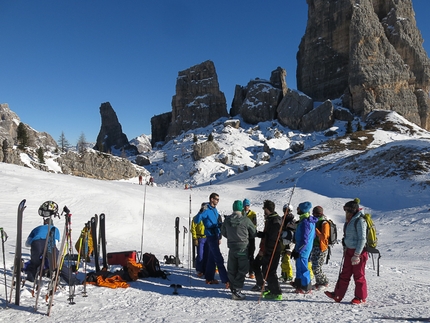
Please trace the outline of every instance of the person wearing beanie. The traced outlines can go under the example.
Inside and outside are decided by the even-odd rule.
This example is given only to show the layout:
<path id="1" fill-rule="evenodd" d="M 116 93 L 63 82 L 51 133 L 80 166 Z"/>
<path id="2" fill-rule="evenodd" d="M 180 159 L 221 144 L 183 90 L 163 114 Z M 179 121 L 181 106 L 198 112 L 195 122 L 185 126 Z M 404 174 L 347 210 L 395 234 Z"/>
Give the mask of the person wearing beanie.
<path id="1" fill-rule="evenodd" d="M 255 238 L 256 230 L 255 226 L 248 217 L 243 215 L 243 202 L 237 199 L 233 204 L 233 212 L 230 216 L 226 216 L 221 228 L 221 234 L 227 238 L 227 245 L 229 250 L 227 264 L 227 272 L 230 284 L 230 289 L 232 293 L 232 299 L 237 300 L 242 300 L 246 298 L 242 291 L 246 275 L 249 270 L 248 247 L 250 237 L 251 238 Z"/>
<path id="2" fill-rule="evenodd" d="M 310 271 L 308 267 L 308 262 L 313 243 L 315 236 L 315 224 L 318 220 L 309 214 L 312 208 L 311 202 L 304 202 L 299 204 L 297 209 L 297 213 L 299 216 L 299 220 L 295 234 L 296 244 L 292 253 L 292 258 L 296 259 L 296 276 L 294 281 L 290 284 L 296 288 L 296 293 L 305 294 L 310 293 L 312 288 L 311 282 Z"/>
<path id="3" fill-rule="evenodd" d="M 360 304 L 366 302 L 367 294 L 367 283 L 365 275 L 365 268 L 368 257 L 368 253 L 365 248 L 366 240 L 367 224 L 363 217 L 363 213 L 360 211 L 359 200 L 355 199 L 346 203 L 343 208 L 345 212 L 345 216 L 346 222 L 344 226 L 344 236 L 343 243 L 345 248 L 343 266 L 333 292 L 326 291 L 325 294 L 336 302 L 340 302 L 346 294 L 352 275 L 356 286 L 354 292 L 355 297 L 351 300 L 351 304 Z"/>
<path id="4" fill-rule="evenodd" d="M 327 219 L 321 206 L 317 206 L 313 208 L 312 213 L 313 217 L 317 218 L 316 226 L 315 231 L 315 237 L 312 248 L 310 256 L 310 260 L 312 264 L 312 268 L 314 275 L 315 279 L 315 283 L 314 288 L 318 290 L 322 288 L 327 287 L 329 282 L 327 278 L 322 269 L 325 260 L 328 252 L 328 241 L 330 234 L 330 225 Z"/>
<path id="5" fill-rule="evenodd" d="M 248 277 L 251 279 L 255 279 L 255 277 L 253 269 L 254 255 L 256 247 L 255 244 L 255 238 L 250 238 L 249 241 L 248 249 L 249 265 L 249 270 Z M 243 201 L 243 209 L 242 214 L 247 216 L 251 221 L 254 225 L 256 229 L 257 227 L 257 216 L 255 212 L 250 209 L 250 203 L 249 199 L 245 198 Z"/>
<path id="6" fill-rule="evenodd" d="M 220 234 L 221 223 L 222 225 L 221 218 L 216 207 L 219 202 L 219 195 L 216 193 L 211 193 L 209 197 L 209 202 L 206 208 L 203 212 L 199 213 L 193 218 L 193 222 L 196 224 L 203 222 L 205 229 L 204 233 L 206 236 L 206 242 L 208 245 L 209 250 L 205 273 L 206 283 L 209 284 L 217 284 L 220 282 L 215 279 L 215 268 L 214 264 L 217 266 L 221 280 L 225 284 L 226 288 L 229 288 L 229 281 L 226 269 L 224 265 L 224 259 L 221 253 L 220 248 L 221 232 Z"/>
<path id="7" fill-rule="evenodd" d="M 281 280 L 284 282 L 293 281 L 293 269 L 291 263 L 291 253 L 294 248 L 294 234 L 297 226 L 296 222 L 294 218 L 293 209 L 292 205 L 289 203 L 284 205 L 283 210 L 283 224 L 281 246 Z"/>
<path id="8" fill-rule="evenodd" d="M 263 274 L 266 278 L 268 291 L 263 293 L 263 298 L 274 300 L 282 300 L 282 292 L 279 285 L 277 274 L 277 270 L 279 263 L 281 251 L 281 243 L 278 243 L 278 236 L 282 223 L 282 219 L 275 211 L 275 203 L 269 200 L 264 200 L 263 207 L 265 220 L 264 231 L 257 234 L 261 239 L 259 252 L 254 262 L 254 269 L 256 281 L 256 285 L 250 290 L 257 291 L 261 291 L 264 287 L 264 279 Z"/>

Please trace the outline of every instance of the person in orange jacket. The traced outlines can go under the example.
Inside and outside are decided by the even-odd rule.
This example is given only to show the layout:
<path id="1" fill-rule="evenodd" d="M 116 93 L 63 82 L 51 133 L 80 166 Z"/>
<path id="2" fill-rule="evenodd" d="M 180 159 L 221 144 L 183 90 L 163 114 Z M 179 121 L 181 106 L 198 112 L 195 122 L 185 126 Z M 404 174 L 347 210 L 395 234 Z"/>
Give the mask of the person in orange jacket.
<path id="1" fill-rule="evenodd" d="M 310 256 L 310 260 L 312 264 L 312 269 L 316 282 L 313 289 L 320 289 L 328 286 L 329 281 L 327 277 L 323 272 L 322 267 L 326 258 L 328 251 L 328 241 L 330 234 L 330 226 L 325 215 L 322 206 L 317 206 L 313 208 L 312 215 L 318 219 L 315 230 L 315 237 L 312 250 Z"/>

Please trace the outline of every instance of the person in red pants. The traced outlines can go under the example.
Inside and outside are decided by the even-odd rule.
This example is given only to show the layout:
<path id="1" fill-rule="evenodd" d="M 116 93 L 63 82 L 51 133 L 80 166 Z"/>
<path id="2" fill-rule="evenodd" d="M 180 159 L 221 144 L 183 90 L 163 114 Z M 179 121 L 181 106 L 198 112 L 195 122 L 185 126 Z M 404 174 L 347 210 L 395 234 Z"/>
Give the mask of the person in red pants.
<path id="1" fill-rule="evenodd" d="M 362 213 L 359 208 L 357 201 L 349 201 L 344 206 L 346 221 L 344 228 L 344 234 L 343 243 L 345 248 L 343 266 L 334 290 L 333 292 L 326 291 L 325 293 L 329 298 L 333 299 L 337 302 L 341 301 L 345 295 L 352 275 L 355 285 L 355 297 L 351 300 L 351 304 L 358 304 L 365 303 L 368 295 L 367 292 L 367 284 L 365 274 L 365 268 L 368 257 L 368 253 L 365 248 L 366 240 L 367 225 L 365 221 Z"/>

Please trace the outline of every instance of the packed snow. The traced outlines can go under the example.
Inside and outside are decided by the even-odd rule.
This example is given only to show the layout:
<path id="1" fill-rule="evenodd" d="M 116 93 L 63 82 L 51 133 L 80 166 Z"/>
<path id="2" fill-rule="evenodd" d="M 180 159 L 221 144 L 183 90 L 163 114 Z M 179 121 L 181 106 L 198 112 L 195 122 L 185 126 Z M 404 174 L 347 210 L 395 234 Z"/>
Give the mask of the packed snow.
<path id="1" fill-rule="evenodd" d="M 34 310 L 35 299 L 30 292 L 32 285 L 28 282 L 21 290 L 21 305 L 7 304 L 6 299 L 3 261 L 0 267 L 0 321 L 8 322 L 287 322 L 430 322 L 430 286 L 428 277 L 430 216 L 428 173 L 413 178 L 368 176 L 365 181 L 354 181 L 362 175 L 346 168 L 337 169 L 341 158 L 354 155 L 354 151 L 345 151 L 315 160 L 305 157 L 318 153 L 320 137 L 316 136 L 304 140 L 311 140 L 314 147 L 295 160 L 288 151 L 290 141 L 283 137 L 284 149 L 277 141 L 275 160 L 232 176 L 214 176 L 220 163 L 207 159 L 203 161 L 190 189 L 185 189 L 178 173 L 191 171 L 185 161 L 180 168 L 169 154 L 162 166 L 164 174 L 156 177 L 157 186 L 138 185 L 138 179 L 119 181 L 104 181 L 39 171 L 26 167 L 0 163 L 1 226 L 9 236 L 5 243 L 6 285 L 9 294 L 13 266 L 16 238 L 16 213 L 19 202 L 26 198 L 23 227 L 23 243 L 31 230 L 43 222 L 37 210 L 44 201 L 53 200 L 62 208 L 67 205 L 72 214 L 72 240 L 76 241 L 85 223 L 95 214 L 106 213 L 107 253 L 132 250 L 154 253 L 160 261 L 162 269 L 169 274 L 167 278 L 146 278 L 131 282 L 129 288 L 112 289 L 86 285 L 88 297 L 82 297 L 83 285 L 77 286 L 73 306 L 68 301 L 69 287 L 63 283 L 55 296 L 51 316 L 47 318 L 45 301 L 40 298 L 38 311 Z M 352 306 L 349 302 L 353 297 L 353 280 L 342 303 L 336 303 L 324 295 L 323 291 L 314 291 L 308 295 L 295 294 L 289 285 L 282 283 L 283 301 L 268 301 L 249 289 L 256 283 L 247 277 L 244 290 L 247 299 L 240 301 L 231 300 L 231 292 L 222 285 L 206 285 L 204 279 L 198 278 L 190 264 L 190 235 L 183 230 L 212 192 L 220 194 L 219 210 L 222 215 L 231 214 L 234 200 L 248 198 L 259 219 L 258 228 L 263 229 L 262 203 L 266 199 L 275 201 L 277 213 L 282 213 L 282 205 L 290 201 L 295 207 L 304 200 L 323 207 L 326 215 L 337 223 L 340 236 L 345 216 L 341 206 L 358 196 L 365 211 L 372 213 L 377 228 L 381 255 L 379 277 L 370 257 L 366 271 L 369 295 L 366 304 Z M 406 148 L 409 144 L 426 146 L 430 137 L 427 132 L 411 135 L 374 131 L 374 142 L 376 146 L 389 143 L 402 145 Z M 330 280 L 329 291 L 333 290 L 342 263 L 342 246 L 335 244 L 329 263 L 322 268 Z M 253 137 L 239 135 L 243 130 L 231 129 L 228 134 L 220 132 L 236 147 L 256 146 L 260 134 L 255 132 Z M 174 220 L 180 216 L 180 266 L 163 264 L 164 255 L 174 255 L 175 237 Z M 245 149 L 236 155 L 238 165 L 253 163 L 248 154 L 252 149 Z M 226 262 L 228 251 L 224 238 L 220 247 Z M 29 259 L 30 249 L 23 246 L 23 259 Z M 55 219 L 55 223 L 62 233 L 63 220 Z M 170 284 L 181 284 L 176 296 Z M 83 265 L 79 269 L 78 278 L 84 280 Z M 87 271 L 94 271 L 94 261 L 87 266 Z M 111 266 L 111 272 L 119 268 Z"/>

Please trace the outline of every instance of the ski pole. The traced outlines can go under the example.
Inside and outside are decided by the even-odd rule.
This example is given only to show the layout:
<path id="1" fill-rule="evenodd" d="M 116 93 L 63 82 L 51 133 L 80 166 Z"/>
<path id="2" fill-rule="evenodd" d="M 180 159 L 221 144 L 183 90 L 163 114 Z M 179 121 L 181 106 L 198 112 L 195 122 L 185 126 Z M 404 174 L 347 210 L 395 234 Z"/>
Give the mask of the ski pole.
<path id="1" fill-rule="evenodd" d="M 190 287 L 191 285 L 191 265 L 194 261 L 195 260 L 191 258 L 194 258 L 191 252 L 191 248 L 194 248 L 193 243 L 191 231 L 191 220 L 192 222 L 191 213 L 191 195 L 190 193 L 189 202 L 189 227 L 188 227 L 190 234 L 189 233 L 188 250 L 188 263 L 189 279 Z"/>
<path id="2" fill-rule="evenodd" d="M 282 221 L 275 244 L 274 248 L 272 252 L 265 276 L 263 282 L 260 295 L 258 302 L 259 304 L 260 302 L 260 301 L 264 292 L 264 287 L 267 280 L 268 275 L 271 267 L 275 252 L 277 248 L 278 243 L 282 233 L 282 231 L 286 217 L 285 215 L 282 220 Z M 291 203 L 292 197 L 294 193 L 296 185 L 297 184 L 295 184 L 292 190 L 289 201 L 289 206 Z"/>
<path id="3" fill-rule="evenodd" d="M 188 234 L 188 230 L 184 225 L 183 227 L 183 258 L 182 256 L 183 260 L 182 263 L 184 263 L 185 255 L 185 239 L 187 232 Z"/>
<path id="4" fill-rule="evenodd" d="M 5 248 L 4 243 L 7 241 L 8 237 L 7 233 L 2 229 L 4 228 L 0 228 L 1 233 L 2 247 L 3 258 L 4 270 L 4 275 L 5 289 L 6 307 L 8 307 L 7 292 L 7 283 L 6 271 L 5 252 Z"/>
<path id="5" fill-rule="evenodd" d="M 84 267 L 84 275 L 85 275 L 83 283 L 84 289 L 82 295 L 83 297 L 87 297 L 86 285 L 87 277 L 87 270 L 86 272 L 87 267 L 89 247 L 88 245 L 89 243 L 89 223 L 87 223 L 86 226 L 86 231 L 84 237 L 84 256 L 85 254 L 84 262 L 85 260 Z"/>
<path id="6" fill-rule="evenodd" d="M 141 238 L 141 246 L 140 255 L 140 259 L 137 260 L 140 262 L 144 261 L 143 260 L 143 242 L 144 236 L 143 238 L 144 232 L 144 221 L 145 213 L 146 195 L 146 191 L 147 185 L 145 185 L 144 194 L 143 208 L 142 217 L 142 221 Z"/>

